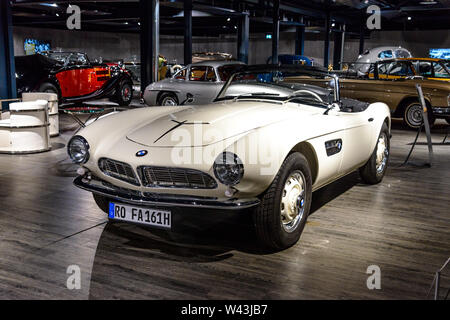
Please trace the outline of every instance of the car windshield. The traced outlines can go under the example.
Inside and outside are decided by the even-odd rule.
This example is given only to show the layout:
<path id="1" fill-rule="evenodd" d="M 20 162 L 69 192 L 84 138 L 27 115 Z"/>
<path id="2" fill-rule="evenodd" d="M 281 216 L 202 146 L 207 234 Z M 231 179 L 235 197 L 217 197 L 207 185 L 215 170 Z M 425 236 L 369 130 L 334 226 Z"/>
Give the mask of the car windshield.
<path id="1" fill-rule="evenodd" d="M 337 77 L 332 76 L 325 71 L 317 71 L 317 69 L 303 67 L 293 68 L 285 68 L 278 70 L 274 67 L 265 70 L 263 66 L 258 70 L 252 70 L 256 68 L 248 68 L 231 76 L 222 89 L 215 101 L 227 100 L 258 99 L 272 100 L 282 102 L 290 102 L 303 103 L 320 107 L 325 107 L 338 100 L 338 93 L 333 89 L 336 87 Z"/>
<path id="2" fill-rule="evenodd" d="M 84 65 L 89 63 L 89 61 L 86 55 L 81 53 L 65 52 L 50 52 L 45 54 L 47 55 L 45 56 L 51 57 L 50 58 L 61 62 L 65 65 Z"/>

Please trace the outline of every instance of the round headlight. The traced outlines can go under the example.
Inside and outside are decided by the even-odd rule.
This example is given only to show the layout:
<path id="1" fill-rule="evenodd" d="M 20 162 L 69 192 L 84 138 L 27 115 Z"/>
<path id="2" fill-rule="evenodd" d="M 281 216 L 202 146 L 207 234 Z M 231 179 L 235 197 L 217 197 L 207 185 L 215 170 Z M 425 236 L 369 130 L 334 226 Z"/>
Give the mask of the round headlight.
<path id="1" fill-rule="evenodd" d="M 69 141 L 68 146 L 68 152 L 69 156 L 73 162 L 78 164 L 85 163 L 88 161 L 89 157 L 89 145 L 85 139 L 83 137 L 79 136 L 75 136 Z"/>
<path id="2" fill-rule="evenodd" d="M 240 158 L 236 154 L 229 152 L 224 152 L 216 158 L 213 168 L 216 178 L 223 184 L 229 186 L 233 186 L 239 183 L 244 173 L 244 167 L 242 162 Z"/>

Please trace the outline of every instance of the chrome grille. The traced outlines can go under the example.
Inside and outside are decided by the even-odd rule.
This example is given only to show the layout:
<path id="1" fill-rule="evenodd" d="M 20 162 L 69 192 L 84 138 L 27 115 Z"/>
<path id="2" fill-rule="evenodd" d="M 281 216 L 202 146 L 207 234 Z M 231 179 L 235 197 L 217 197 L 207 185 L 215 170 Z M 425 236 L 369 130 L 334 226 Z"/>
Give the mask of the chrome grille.
<path id="1" fill-rule="evenodd" d="M 99 167 L 103 173 L 114 178 L 124 181 L 131 184 L 139 186 L 140 184 L 138 179 L 134 171 L 130 165 L 126 163 L 106 158 L 101 158 L 98 163 Z"/>
<path id="2" fill-rule="evenodd" d="M 147 166 L 143 166 L 138 168 L 144 187 L 163 187 L 182 188 L 205 189 L 212 189 L 217 187 L 216 181 L 209 175 L 203 172 L 197 170 L 181 168 Z"/>

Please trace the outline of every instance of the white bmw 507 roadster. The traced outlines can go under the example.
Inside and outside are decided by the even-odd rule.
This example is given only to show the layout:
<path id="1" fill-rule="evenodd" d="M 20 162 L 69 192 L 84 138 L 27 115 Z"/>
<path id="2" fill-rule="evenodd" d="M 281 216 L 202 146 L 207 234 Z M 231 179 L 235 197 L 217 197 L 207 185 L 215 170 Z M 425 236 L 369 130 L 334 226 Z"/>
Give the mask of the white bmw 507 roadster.
<path id="1" fill-rule="evenodd" d="M 228 210 L 251 209 L 257 237 L 266 246 L 277 250 L 287 248 L 297 242 L 304 228 L 311 204 L 312 192 L 358 169 L 363 180 L 370 184 L 379 183 L 385 174 L 389 156 L 390 136 L 390 114 L 388 106 L 382 103 L 369 104 L 347 99 L 339 99 L 339 78 L 312 66 L 249 66 L 229 78 L 213 104 L 134 109 L 104 118 L 88 126 L 71 139 L 68 145 L 68 152 L 72 160 L 81 166 L 74 185 L 93 193 L 96 204 L 113 219 L 169 229 L 173 228 L 173 212 L 185 207 Z M 317 86 L 310 84 L 323 81 L 328 85 Z"/>

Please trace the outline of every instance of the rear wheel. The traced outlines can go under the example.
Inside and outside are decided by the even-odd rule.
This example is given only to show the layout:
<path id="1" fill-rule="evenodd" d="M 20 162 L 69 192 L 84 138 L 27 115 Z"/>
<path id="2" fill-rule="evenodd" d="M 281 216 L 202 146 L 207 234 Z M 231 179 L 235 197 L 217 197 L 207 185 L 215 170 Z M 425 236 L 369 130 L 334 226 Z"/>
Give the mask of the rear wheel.
<path id="1" fill-rule="evenodd" d="M 122 81 L 119 85 L 116 94 L 116 98 L 120 106 L 127 106 L 131 103 L 133 94 L 132 88 L 132 84 L 130 82 L 126 81 Z"/>
<path id="2" fill-rule="evenodd" d="M 53 93 L 58 95 L 58 88 L 57 90 L 56 86 L 51 83 L 43 83 L 39 88 L 38 92 Z"/>
<path id="3" fill-rule="evenodd" d="M 390 138 L 389 130 L 385 122 L 382 127 L 378 138 L 376 147 L 368 161 L 364 166 L 360 168 L 360 174 L 364 182 L 368 184 L 376 184 L 382 181 L 386 171 L 389 159 L 390 151 Z"/>
<path id="4" fill-rule="evenodd" d="M 158 104 L 161 106 L 176 106 L 180 103 L 179 102 L 177 98 L 173 93 L 167 92 L 162 94 L 158 100 Z"/>
<path id="5" fill-rule="evenodd" d="M 422 106 L 420 102 L 418 101 L 414 101 L 406 106 L 403 117 L 406 124 L 411 128 L 416 129 L 420 127 L 423 121 L 423 117 Z M 432 113 L 431 112 L 431 108 L 428 108 L 428 121 L 430 125 L 430 127 L 434 124 L 435 120 Z"/>
<path id="6" fill-rule="evenodd" d="M 271 249 L 278 250 L 284 249 L 293 245 L 298 241 L 306 223 L 310 208 L 312 196 L 312 177 L 308 162 L 304 156 L 299 153 L 294 153 L 286 158 L 272 183 L 261 199 L 261 203 L 254 211 L 253 218 L 257 236 L 260 241 L 267 247 Z"/>

